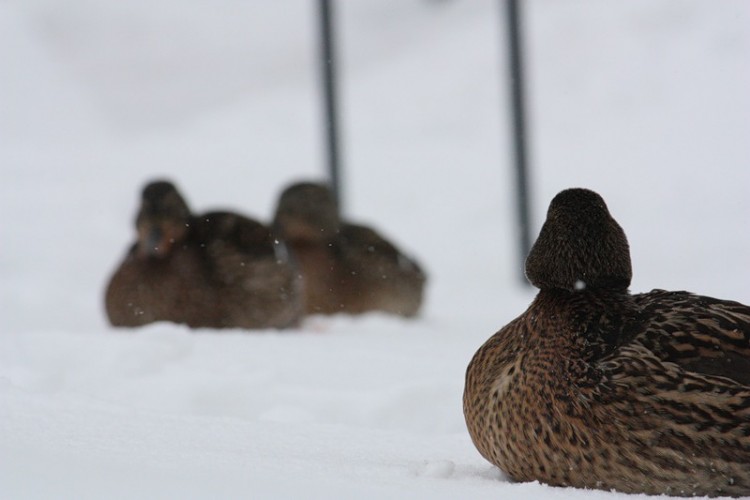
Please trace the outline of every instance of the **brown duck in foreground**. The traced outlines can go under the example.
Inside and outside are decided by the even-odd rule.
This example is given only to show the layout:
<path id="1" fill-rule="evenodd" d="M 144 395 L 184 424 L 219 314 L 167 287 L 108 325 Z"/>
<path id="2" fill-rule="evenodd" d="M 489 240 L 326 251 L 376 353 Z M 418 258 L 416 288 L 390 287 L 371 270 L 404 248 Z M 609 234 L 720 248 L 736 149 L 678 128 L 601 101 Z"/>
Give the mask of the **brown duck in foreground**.
<path id="1" fill-rule="evenodd" d="M 172 183 L 164 181 L 148 183 L 143 190 L 140 208 L 136 219 L 137 239 L 108 283 L 105 299 L 106 310 L 110 323 L 115 326 L 135 327 L 158 321 L 168 321 L 185 324 L 191 327 L 228 328 L 282 328 L 296 325 L 302 313 L 301 294 L 296 270 L 286 257 L 285 252 L 268 228 L 253 220 L 229 212 L 212 212 L 197 216 L 192 216 L 186 203 Z"/>
<path id="2" fill-rule="evenodd" d="M 408 317 L 416 315 L 421 305 L 426 277 L 420 266 L 372 229 L 341 221 L 337 203 L 331 191 L 322 184 L 303 182 L 288 186 L 280 195 L 273 228 L 288 245 L 300 268 L 304 283 L 306 310 L 307 314 L 328 314 L 341 313 L 356 314 L 372 311 L 382 311 Z"/>
<path id="3" fill-rule="evenodd" d="M 526 261 L 526 276 L 540 291 L 528 310 L 494 335 L 478 351 L 467 368 L 463 410 L 471 438 L 482 455 L 514 480 L 627 492 L 687 496 L 750 495 L 750 306 L 682 292 L 655 291 L 637 295 L 630 295 L 631 265 L 627 238 L 599 195 L 586 189 L 568 189 L 553 198 L 543 228 Z"/>

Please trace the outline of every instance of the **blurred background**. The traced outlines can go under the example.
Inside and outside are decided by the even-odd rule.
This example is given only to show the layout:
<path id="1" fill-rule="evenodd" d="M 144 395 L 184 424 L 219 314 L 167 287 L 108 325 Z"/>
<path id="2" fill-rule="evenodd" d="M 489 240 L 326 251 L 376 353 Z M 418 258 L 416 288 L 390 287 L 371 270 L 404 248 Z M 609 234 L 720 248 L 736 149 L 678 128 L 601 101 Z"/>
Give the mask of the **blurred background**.
<path id="1" fill-rule="evenodd" d="M 126 2 L 82 0 L 6 0 L 0 4 L 0 168 L 2 172 L 0 282 L 3 330 L 65 328 L 97 330 L 104 326 L 99 294 L 132 237 L 138 192 L 146 180 L 163 176 L 175 180 L 196 212 L 225 206 L 268 221 L 281 187 L 298 178 L 325 178 L 316 2 L 297 0 L 275 2 L 140 0 Z M 665 0 L 653 1 L 532 0 L 523 2 L 533 232 L 536 236 L 550 198 L 563 187 L 584 186 L 601 192 L 630 238 L 635 270 L 633 289 L 684 288 L 749 302 L 747 217 L 750 212 L 750 62 L 750 9 L 744 1 Z M 516 241 L 505 35 L 500 1 L 359 0 L 335 3 L 335 26 L 338 43 L 344 209 L 349 218 L 374 225 L 423 262 L 432 276 L 427 312 L 466 308 L 480 314 L 510 295 L 523 295 Z"/>

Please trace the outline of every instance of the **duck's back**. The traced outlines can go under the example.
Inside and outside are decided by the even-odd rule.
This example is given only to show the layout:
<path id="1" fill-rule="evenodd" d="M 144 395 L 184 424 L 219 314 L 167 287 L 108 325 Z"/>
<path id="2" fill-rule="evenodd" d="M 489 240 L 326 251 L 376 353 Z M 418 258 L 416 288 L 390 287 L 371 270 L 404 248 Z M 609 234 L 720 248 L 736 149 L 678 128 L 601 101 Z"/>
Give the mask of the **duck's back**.
<path id="1" fill-rule="evenodd" d="M 421 306 L 426 276 L 420 266 L 374 230 L 364 226 L 346 223 L 342 225 L 337 242 L 334 249 L 341 264 L 339 282 L 343 292 L 349 299 L 348 309 L 352 312 L 360 312 L 380 310 L 404 316 L 414 316 Z"/>
<path id="2" fill-rule="evenodd" d="M 702 374 L 727 377 L 750 387 L 750 307 L 735 301 L 723 300 L 682 291 L 654 290 L 648 293 L 634 295 L 633 299 L 641 310 L 645 324 L 638 340 L 662 360 L 675 363 L 686 370 Z"/>
<path id="3" fill-rule="evenodd" d="M 304 278 L 306 311 L 310 314 L 333 314 L 338 313 L 359 314 L 371 311 L 383 311 L 404 316 L 414 316 L 420 308 L 423 298 L 423 290 L 426 276 L 417 263 L 403 254 L 393 245 L 373 230 L 364 226 L 342 223 L 336 233 L 314 238 L 303 236 L 287 235 L 286 240 Z"/>

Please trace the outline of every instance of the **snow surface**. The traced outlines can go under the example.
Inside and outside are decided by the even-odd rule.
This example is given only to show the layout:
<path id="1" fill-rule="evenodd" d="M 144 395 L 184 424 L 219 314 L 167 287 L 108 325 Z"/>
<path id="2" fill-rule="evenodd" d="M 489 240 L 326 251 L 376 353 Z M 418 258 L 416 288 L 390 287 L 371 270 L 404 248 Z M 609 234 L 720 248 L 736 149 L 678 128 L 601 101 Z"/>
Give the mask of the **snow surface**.
<path id="1" fill-rule="evenodd" d="M 511 484 L 476 452 L 466 432 L 461 409 L 464 369 L 484 339 L 525 309 L 534 291 L 520 285 L 508 141 L 504 41 L 497 1 L 358 0 L 338 2 L 347 215 L 377 227 L 421 260 L 431 276 L 424 314 L 413 322 L 380 315 L 308 319 L 300 330 L 284 332 L 196 331 L 164 323 L 129 332 L 107 326 L 102 307 L 102 287 L 133 236 L 132 221 L 140 185 L 157 175 L 174 178 L 196 211 L 226 206 L 268 221 L 279 189 L 294 179 L 323 176 L 313 1 L 270 2 L 145 0 L 6 0 L 0 3 L 0 211 L 5 215 L 0 232 L 0 499 L 62 498 L 619 498 L 625 495 L 551 488 L 537 484 Z M 583 186 L 598 190 L 630 237 L 634 268 L 633 290 L 684 289 L 750 303 L 748 215 L 750 211 L 750 3 L 740 0 L 536 0 L 526 2 L 534 223 L 538 230 L 550 198 L 564 187 Z"/>

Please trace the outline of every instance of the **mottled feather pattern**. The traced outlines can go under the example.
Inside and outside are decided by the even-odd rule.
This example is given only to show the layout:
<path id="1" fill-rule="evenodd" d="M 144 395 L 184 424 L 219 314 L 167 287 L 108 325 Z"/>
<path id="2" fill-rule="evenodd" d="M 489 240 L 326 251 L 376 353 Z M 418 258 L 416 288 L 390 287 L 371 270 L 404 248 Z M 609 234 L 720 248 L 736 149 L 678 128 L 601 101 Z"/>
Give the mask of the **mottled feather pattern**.
<path id="1" fill-rule="evenodd" d="M 687 369 L 696 369 L 716 375 L 730 377 L 745 384 L 750 384 L 750 307 L 737 302 L 717 299 L 684 292 L 670 292 L 662 290 L 655 290 L 648 293 L 633 296 L 635 301 L 652 320 L 654 328 L 641 334 L 640 342 L 652 348 L 662 359 L 678 363 Z"/>
<path id="2" fill-rule="evenodd" d="M 750 489 L 750 389 L 728 378 L 686 372 L 678 364 L 661 360 L 650 349 L 633 339 L 625 345 L 602 349 L 599 338 L 593 342 L 573 332 L 595 331 L 612 320 L 602 312 L 600 296 L 589 310 L 593 323 L 580 323 L 584 295 L 574 294 L 569 300 L 575 304 L 575 315 L 553 314 L 555 321 L 543 321 L 537 309 L 551 310 L 546 294 L 541 294 L 526 314 L 502 330 L 477 353 L 467 373 L 465 411 L 475 443 L 484 456 L 518 480 L 540 480 L 551 484 L 618 489 L 622 491 L 698 495 L 743 494 Z M 538 331 L 570 332 L 564 340 L 537 336 Z M 557 293 L 553 299 L 561 309 L 572 309 Z M 623 323 L 623 330 L 635 329 L 638 324 Z M 474 420 L 473 412 L 484 413 L 482 419 Z"/>

